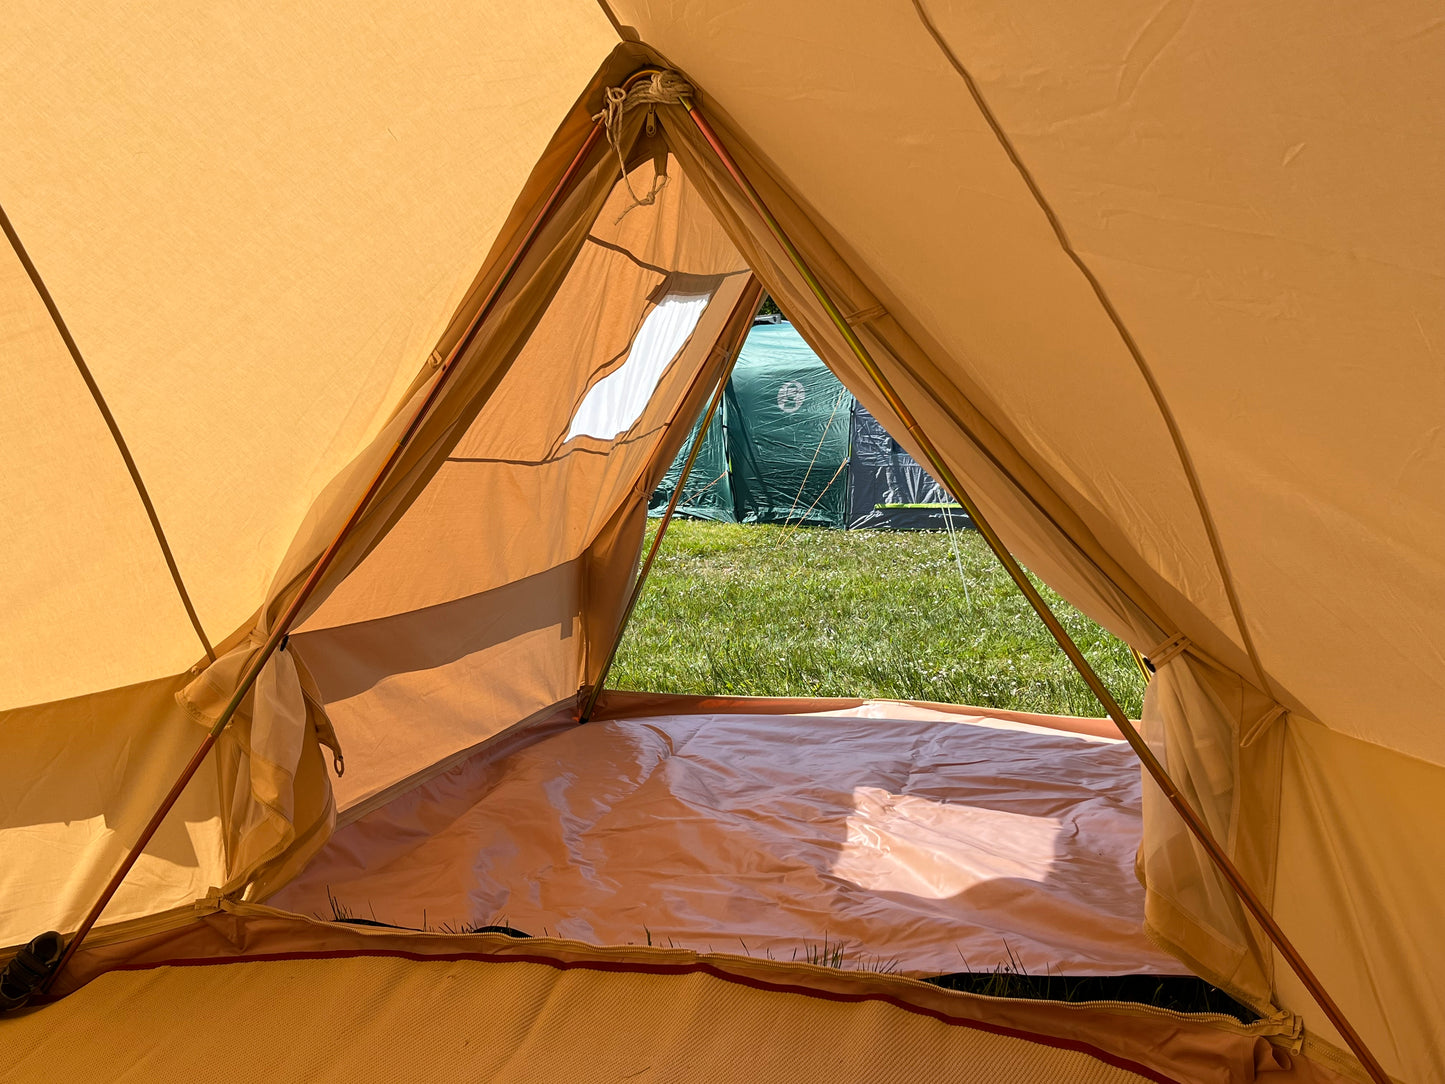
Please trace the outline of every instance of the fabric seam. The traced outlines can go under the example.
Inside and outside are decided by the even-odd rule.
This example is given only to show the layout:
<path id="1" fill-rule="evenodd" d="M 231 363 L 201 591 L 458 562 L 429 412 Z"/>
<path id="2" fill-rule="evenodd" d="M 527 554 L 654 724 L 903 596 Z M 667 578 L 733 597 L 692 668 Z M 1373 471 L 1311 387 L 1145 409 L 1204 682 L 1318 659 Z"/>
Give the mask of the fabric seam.
<path id="1" fill-rule="evenodd" d="M 156 510 L 133 457 L 116 421 L 55 302 L 4 209 L 0 206 L 0 226 L 52 320 L 100 414 L 118 450 L 142 505 L 185 611 L 209 661 L 216 662 L 217 655 L 206 633 L 184 583 Z"/>
<path id="2" fill-rule="evenodd" d="M 1160 1084 L 1177 1084 L 1175 1079 L 1149 1067 L 1084 1042 L 953 1015 L 905 1001 L 890 994 L 826 991 L 793 984 L 777 983 L 734 974 L 704 961 L 682 964 L 650 964 L 616 961 L 565 961 L 542 955 L 478 953 L 449 953 L 429 954 L 397 949 L 350 949 L 288 952 L 202 958 L 179 958 L 152 962 L 117 965 L 107 971 L 142 971 L 168 967 L 197 967 L 239 964 L 361 958 L 394 958 L 417 962 L 531 963 L 564 971 L 577 970 L 667 976 L 676 976 L 699 973 L 731 983 L 766 992 L 791 994 L 844 1004 L 880 1002 L 911 1014 L 930 1018 L 949 1026 L 961 1027 L 1079 1053 Z"/>
<path id="3" fill-rule="evenodd" d="M 999 123 L 971 75 L 954 53 L 927 13 L 922 0 L 910 0 L 921 23 L 964 83 L 980 113 L 1046 219 L 1062 250 L 1086 280 L 1137 368 L 1155 402 L 1179 458 L 1207 536 L 1235 622 L 1263 691 L 1277 700 L 1278 696 L 1264 669 L 1246 622 L 1212 514 L 1205 498 L 1200 480 L 1175 418 L 1140 348 L 1099 280 L 1072 245 L 1060 220 Z"/>

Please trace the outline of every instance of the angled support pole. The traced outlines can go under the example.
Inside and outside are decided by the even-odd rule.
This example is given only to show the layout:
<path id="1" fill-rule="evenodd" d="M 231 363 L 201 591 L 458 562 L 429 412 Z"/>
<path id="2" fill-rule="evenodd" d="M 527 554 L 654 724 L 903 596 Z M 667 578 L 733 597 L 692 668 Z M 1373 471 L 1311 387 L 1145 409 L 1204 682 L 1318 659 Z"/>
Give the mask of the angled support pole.
<path id="1" fill-rule="evenodd" d="M 662 518 L 632 587 L 607 656 L 595 682 L 588 691 L 578 718 L 579 725 L 590 720 L 621 645 L 624 635 L 670 523 L 678 506 L 691 470 L 698 456 L 711 423 L 720 405 L 747 331 L 745 324 L 742 336 L 728 345 L 727 358 L 713 395 L 703 410 L 696 434 Z M 755 279 L 745 290 L 739 304 L 755 312 L 761 301 L 760 290 Z"/>
<path id="2" fill-rule="evenodd" d="M 919 445 L 935 475 L 970 516 L 988 545 L 1130 745 L 1147 771 L 1241 901 L 1335 1027 L 1375 1084 L 1391 1084 L 1391 1079 L 1210 830 L 1155 755 L 1017 561 L 1013 557 L 912 414 L 800 253 L 691 98 L 684 95 L 681 101 L 697 129 L 785 253 L 876 388 Z"/>

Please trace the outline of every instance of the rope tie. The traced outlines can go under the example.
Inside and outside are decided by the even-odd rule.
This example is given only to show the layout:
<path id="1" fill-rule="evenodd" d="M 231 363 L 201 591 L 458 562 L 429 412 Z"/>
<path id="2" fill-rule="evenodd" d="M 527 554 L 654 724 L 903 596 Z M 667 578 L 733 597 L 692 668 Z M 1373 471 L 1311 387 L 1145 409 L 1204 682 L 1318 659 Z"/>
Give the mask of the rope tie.
<path id="1" fill-rule="evenodd" d="M 655 174 L 650 190 L 640 197 L 631 184 L 626 167 L 626 160 L 621 141 L 622 121 L 627 112 L 641 105 L 679 104 L 684 96 L 692 94 L 692 87 L 675 71 L 662 71 L 636 83 L 628 91 L 619 86 L 606 88 L 604 109 L 593 117 L 593 121 L 605 124 L 608 141 L 617 155 L 622 179 L 633 202 L 616 218 L 618 223 L 636 207 L 653 205 L 668 179 L 665 173 Z M 654 115 L 650 114 L 648 120 L 648 133 L 656 131 Z"/>

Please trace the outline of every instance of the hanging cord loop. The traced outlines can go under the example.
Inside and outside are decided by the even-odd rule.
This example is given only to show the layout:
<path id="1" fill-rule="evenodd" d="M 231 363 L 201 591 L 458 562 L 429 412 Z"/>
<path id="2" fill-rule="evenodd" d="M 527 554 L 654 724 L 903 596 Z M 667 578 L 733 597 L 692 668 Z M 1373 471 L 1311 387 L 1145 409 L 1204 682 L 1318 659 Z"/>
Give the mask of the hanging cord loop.
<path id="1" fill-rule="evenodd" d="M 609 142 L 617 155 L 622 179 L 633 201 L 618 217 L 617 223 L 636 207 L 653 205 L 668 179 L 665 173 L 655 174 L 650 190 L 640 197 L 630 182 L 626 166 L 626 160 L 621 141 L 622 120 L 627 112 L 641 105 L 678 104 L 693 91 L 689 83 L 674 71 L 661 71 L 633 84 L 630 88 L 610 87 L 605 90 L 605 108 L 593 117 L 594 121 L 604 124 Z M 648 134 L 655 131 L 654 114 L 648 117 Z"/>

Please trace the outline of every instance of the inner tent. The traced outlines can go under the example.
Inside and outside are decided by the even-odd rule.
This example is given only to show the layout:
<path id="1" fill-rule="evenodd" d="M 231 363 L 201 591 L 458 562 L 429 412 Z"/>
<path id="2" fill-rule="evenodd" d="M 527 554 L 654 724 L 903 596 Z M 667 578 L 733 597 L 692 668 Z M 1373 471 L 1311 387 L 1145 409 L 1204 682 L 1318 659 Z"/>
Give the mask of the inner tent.
<path id="1" fill-rule="evenodd" d="M 795 960 L 820 959 L 920 976 L 1019 968 L 1032 975 L 1187 974 L 1143 934 L 1143 895 L 1132 869 L 1141 831 L 1138 763 L 1111 723 L 902 703 L 722 700 L 607 694 L 591 722 L 578 727 L 579 690 L 588 690 L 614 641 L 643 538 L 647 501 L 740 347 L 760 300 L 761 285 L 667 142 L 665 128 L 645 104 L 619 118 L 594 170 L 595 197 L 566 234 L 574 253 L 512 362 L 425 484 L 365 557 L 293 635 L 347 761 L 334 785 L 339 824 L 330 842 L 268 904 L 317 918 L 362 918 L 415 929 L 501 926 L 600 944 L 660 944 Z M 625 183 L 617 179 L 617 144 L 633 135 Z"/>

